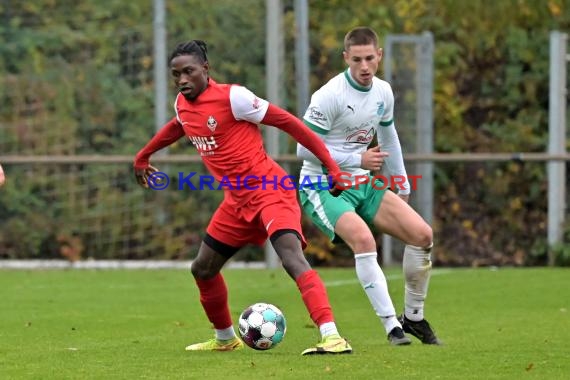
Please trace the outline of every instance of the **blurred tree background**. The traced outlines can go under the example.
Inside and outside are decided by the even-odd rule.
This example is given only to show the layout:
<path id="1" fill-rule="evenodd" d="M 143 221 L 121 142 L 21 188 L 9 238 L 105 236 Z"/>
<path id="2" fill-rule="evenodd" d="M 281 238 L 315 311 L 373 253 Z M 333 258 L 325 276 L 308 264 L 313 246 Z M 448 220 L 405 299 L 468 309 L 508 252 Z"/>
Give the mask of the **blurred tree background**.
<path id="1" fill-rule="evenodd" d="M 0 10 L 0 155 L 35 155 L 112 154 L 133 156 L 154 133 L 153 34 L 153 1 L 102 0 L 98 1 L 40 0 L 29 2 L 2 0 Z M 567 31 L 570 26 L 570 11 L 566 0 L 512 0 L 468 2 L 429 0 L 362 1 L 316 0 L 309 1 L 311 92 L 344 68 L 341 56 L 343 35 L 352 27 L 369 24 L 383 37 L 389 34 L 418 34 L 429 30 L 435 38 L 435 152 L 545 152 L 548 138 L 549 33 L 553 30 Z M 223 195 L 218 191 L 177 191 L 174 185 L 162 192 L 143 191 L 135 185 L 130 164 L 14 164 L 5 166 L 9 181 L 0 193 L 0 258 L 56 258 L 188 259 L 194 256 L 208 220 Z M 437 163 L 434 226 L 437 249 L 434 261 L 441 265 L 539 265 L 546 264 L 546 172 L 544 163 L 479 163 Z M 220 82 L 240 83 L 265 97 L 265 0 L 229 1 L 167 0 L 168 52 L 179 42 L 193 38 L 207 40 L 213 77 Z M 284 106 L 295 114 L 294 23 L 293 0 L 283 0 L 286 41 Z M 346 247 L 331 247 L 309 222 L 303 221 L 310 243 L 307 253 L 319 264 L 338 264 L 351 259 Z M 570 265 L 570 224 L 565 227 L 564 244 L 557 248 L 557 264 Z M 205 172 L 201 165 L 168 164 L 168 172 Z M 182 139 L 168 151 L 177 154 L 196 154 L 192 146 Z M 262 249 L 248 248 L 239 257 L 250 260 L 261 259 Z"/>

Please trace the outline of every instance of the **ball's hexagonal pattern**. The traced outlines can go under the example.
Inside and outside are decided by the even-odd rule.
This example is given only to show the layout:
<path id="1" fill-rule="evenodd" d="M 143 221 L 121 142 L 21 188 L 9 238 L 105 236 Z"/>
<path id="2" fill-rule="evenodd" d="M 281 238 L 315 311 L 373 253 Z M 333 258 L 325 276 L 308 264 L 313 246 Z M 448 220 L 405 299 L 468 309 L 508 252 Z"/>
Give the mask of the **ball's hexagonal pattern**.
<path id="1" fill-rule="evenodd" d="M 286 330 L 286 320 L 281 310 L 274 305 L 266 303 L 256 303 L 246 308 L 241 314 L 239 318 L 238 329 L 240 335 L 243 341 L 250 347 L 257 350 L 267 350 L 273 348 L 283 340 Z"/>

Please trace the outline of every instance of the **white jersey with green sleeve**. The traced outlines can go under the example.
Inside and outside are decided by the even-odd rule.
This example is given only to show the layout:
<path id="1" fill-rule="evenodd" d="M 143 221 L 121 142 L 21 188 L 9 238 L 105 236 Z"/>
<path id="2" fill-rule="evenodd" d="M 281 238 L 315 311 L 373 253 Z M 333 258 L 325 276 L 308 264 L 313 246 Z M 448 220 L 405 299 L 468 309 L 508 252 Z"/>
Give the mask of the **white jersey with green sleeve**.
<path id="1" fill-rule="evenodd" d="M 348 69 L 333 78 L 312 95 L 310 104 L 303 118 L 305 123 L 322 139 L 332 156 L 339 165 L 343 172 L 349 173 L 353 176 L 368 175 L 369 171 L 361 168 L 361 154 L 367 150 L 376 133 L 382 150 L 390 154 L 384 161 L 388 176 L 402 176 L 406 179 L 399 190 L 399 194 L 410 194 L 410 188 L 403 160 L 399 139 L 393 122 L 394 102 L 393 92 L 389 83 L 374 76 L 371 87 L 363 87 L 353 80 Z M 304 160 L 301 171 L 301 179 L 309 177 L 311 181 L 315 181 L 326 174 L 326 170 L 315 156 L 301 145 L 297 145 L 297 155 Z"/>

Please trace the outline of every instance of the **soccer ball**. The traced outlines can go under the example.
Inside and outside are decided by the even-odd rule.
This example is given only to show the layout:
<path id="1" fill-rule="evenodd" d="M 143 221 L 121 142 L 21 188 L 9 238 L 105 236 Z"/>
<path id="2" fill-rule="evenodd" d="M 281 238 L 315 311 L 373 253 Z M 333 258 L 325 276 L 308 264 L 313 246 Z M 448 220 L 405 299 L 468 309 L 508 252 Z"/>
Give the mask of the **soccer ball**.
<path id="1" fill-rule="evenodd" d="M 284 316 L 280 309 L 271 304 L 265 303 L 256 303 L 246 308 L 241 314 L 239 318 L 239 332 L 242 339 L 249 347 L 258 350 L 267 350 L 273 348 L 282 341 L 286 331 L 286 321 Z"/>

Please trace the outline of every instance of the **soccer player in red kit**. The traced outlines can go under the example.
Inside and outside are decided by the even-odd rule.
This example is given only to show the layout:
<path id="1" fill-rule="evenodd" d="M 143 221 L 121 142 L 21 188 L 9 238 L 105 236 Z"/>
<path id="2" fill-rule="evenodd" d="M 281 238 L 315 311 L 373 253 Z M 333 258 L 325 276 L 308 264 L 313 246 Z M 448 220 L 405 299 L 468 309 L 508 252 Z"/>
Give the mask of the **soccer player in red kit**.
<path id="1" fill-rule="evenodd" d="M 286 271 L 295 281 L 311 318 L 321 331 L 321 341 L 301 354 L 351 353 L 352 349 L 346 340 L 339 335 L 325 287 L 317 272 L 312 269 L 302 253 L 305 243 L 301 228 L 301 213 L 294 188 L 280 180 L 288 175 L 264 150 L 259 124 L 272 125 L 288 133 L 320 159 L 334 178 L 340 174 L 340 169 L 331 157 L 322 141 L 299 120 L 286 111 L 256 96 L 246 88 L 238 85 L 220 84 L 210 78 L 206 44 L 198 39 L 178 44 L 170 56 L 170 71 L 179 92 L 175 101 L 176 116 L 162 127 L 152 139 L 137 154 L 134 162 L 135 174 L 140 185 L 147 188 L 156 169 L 149 164 L 151 154 L 186 136 L 193 143 L 210 173 L 219 181 L 224 181 L 224 199 L 212 217 L 197 256 L 190 267 L 200 293 L 200 301 L 209 320 L 215 328 L 215 338 L 202 343 L 192 344 L 185 348 L 189 351 L 230 351 L 243 348 L 243 343 L 235 334 L 228 303 L 228 291 L 220 269 L 245 244 L 262 244 L 269 238 Z"/>

